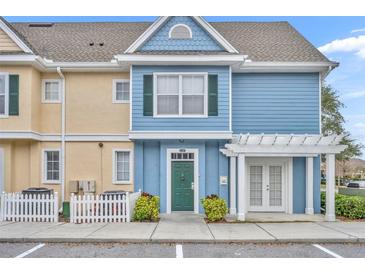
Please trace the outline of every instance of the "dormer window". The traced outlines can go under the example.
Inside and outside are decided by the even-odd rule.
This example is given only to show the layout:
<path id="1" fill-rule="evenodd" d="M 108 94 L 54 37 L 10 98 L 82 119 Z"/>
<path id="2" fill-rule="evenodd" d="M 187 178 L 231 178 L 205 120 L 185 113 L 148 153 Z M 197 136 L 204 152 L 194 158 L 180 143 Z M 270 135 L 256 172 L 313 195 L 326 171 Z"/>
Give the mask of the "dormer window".
<path id="1" fill-rule="evenodd" d="M 189 26 L 188 26 L 184 24 L 177 24 L 172 27 L 171 28 L 169 32 L 169 38 L 172 39 L 191 39 L 192 37 L 192 32 Z"/>

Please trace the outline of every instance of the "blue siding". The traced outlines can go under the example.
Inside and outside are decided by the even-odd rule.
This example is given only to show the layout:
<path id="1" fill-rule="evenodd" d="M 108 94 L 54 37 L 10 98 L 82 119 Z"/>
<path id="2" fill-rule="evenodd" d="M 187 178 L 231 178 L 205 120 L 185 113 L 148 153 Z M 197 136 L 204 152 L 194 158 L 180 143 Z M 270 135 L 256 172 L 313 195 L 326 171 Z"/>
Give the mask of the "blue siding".
<path id="1" fill-rule="evenodd" d="M 159 181 L 156 179 L 159 178 L 160 166 L 159 167 L 160 161 L 160 153 L 159 155 L 160 149 L 159 144 L 155 142 L 147 142 L 144 144 L 143 159 L 143 164 L 144 170 L 143 174 L 144 190 L 149 193 L 154 195 L 158 195 L 160 191 L 159 186 Z"/>
<path id="2" fill-rule="evenodd" d="M 320 132 L 319 115 L 319 77 L 318 73 L 295 73 L 259 74 L 252 73 L 248 74 L 232 74 L 232 125 L 234 133 L 295 133 L 299 134 L 308 133 L 317 134 Z"/>
<path id="3" fill-rule="evenodd" d="M 207 142 L 206 147 L 206 161 L 205 165 L 206 169 L 206 187 L 205 185 L 207 195 L 214 194 L 219 195 L 219 185 L 217 181 L 216 181 L 219 175 L 219 153 L 220 153 L 217 148 L 218 144 L 217 142 Z"/>
<path id="4" fill-rule="evenodd" d="M 306 158 L 304 157 L 294 157 L 293 160 L 293 213 L 304 213 L 305 211 L 306 197 Z"/>
<path id="5" fill-rule="evenodd" d="M 229 171 L 229 158 L 225 156 L 221 153 L 219 151 L 219 156 L 218 154 L 219 160 L 219 176 L 227 176 L 228 179 Z M 226 202 L 228 207 L 229 207 L 229 202 L 228 204 L 229 198 L 229 191 L 228 184 L 224 185 L 222 185 L 219 183 L 219 179 L 221 178 L 218 177 L 219 192 L 219 196 L 224 199 L 225 199 Z M 219 143 L 219 148 L 224 148 L 225 143 L 221 141 Z"/>
<path id="6" fill-rule="evenodd" d="M 294 157 L 293 160 L 293 213 L 305 213 L 306 201 L 306 157 Z M 320 213 L 320 157 L 316 157 L 313 164 L 314 174 L 313 173 L 314 181 L 313 190 L 314 194 L 313 199 L 314 205 L 314 209 L 315 213 Z"/>
<path id="7" fill-rule="evenodd" d="M 140 51 L 221 51 L 223 50 L 219 44 L 204 30 L 190 17 L 186 16 L 177 17 L 173 17 L 166 22 L 141 48 Z M 191 28 L 192 34 L 192 39 L 169 39 L 169 32 L 172 26 L 176 24 L 183 24 L 187 25 Z"/>
<path id="8" fill-rule="evenodd" d="M 205 131 L 229 131 L 229 66 L 133 66 L 132 87 L 132 130 L 135 131 Z M 153 72 L 207 72 L 210 74 L 218 74 L 218 116 L 213 116 L 206 118 L 155 118 L 152 116 L 143 116 L 143 75 L 155 73 Z"/>
<path id="9" fill-rule="evenodd" d="M 228 186 L 219 186 L 219 176 L 226 176 L 228 173 L 228 159 L 219 152 L 219 142 L 215 141 L 193 140 L 186 140 L 182 143 L 176 140 L 164 140 L 160 141 L 137 141 L 135 146 L 136 150 L 135 157 L 135 190 L 141 189 L 152 194 L 160 196 L 161 213 L 166 212 L 166 197 L 167 173 L 166 169 L 167 165 L 167 161 L 166 157 L 168 148 L 192 148 L 199 149 L 199 199 L 213 193 L 219 194 L 228 201 Z M 199 211 L 203 214 L 203 210 L 199 201 Z"/>

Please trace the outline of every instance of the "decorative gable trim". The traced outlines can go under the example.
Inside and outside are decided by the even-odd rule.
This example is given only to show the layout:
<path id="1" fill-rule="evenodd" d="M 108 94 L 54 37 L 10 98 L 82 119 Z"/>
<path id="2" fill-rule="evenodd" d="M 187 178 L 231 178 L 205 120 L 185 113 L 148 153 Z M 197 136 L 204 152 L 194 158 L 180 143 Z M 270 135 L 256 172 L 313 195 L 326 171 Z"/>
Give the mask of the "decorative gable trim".
<path id="1" fill-rule="evenodd" d="M 233 53 L 239 53 L 220 33 L 216 30 L 205 20 L 202 17 L 198 16 L 194 16 L 193 18 L 210 34 L 213 38 L 217 40 L 217 42 L 225 48 L 228 52 Z"/>
<path id="2" fill-rule="evenodd" d="M 164 16 L 158 18 L 140 37 L 136 39 L 136 40 L 124 53 L 128 54 L 136 52 L 159 28 L 172 16 Z M 192 16 L 193 19 L 206 31 L 226 50 L 231 53 L 238 53 L 238 51 L 221 35 L 207 22 L 203 18 L 199 16 Z"/>
<path id="3" fill-rule="evenodd" d="M 1 29 L 16 43 L 18 47 L 24 51 L 26 53 L 32 53 L 33 55 L 33 52 L 18 36 L 0 17 L 0 29 Z"/>
<path id="4" fill-rule="evenodd" d="M 155 31 L 170 17 L 168 16 L 161 16 L 140 36 L 138 37 L 124 53 L 133 53 L 141 46 L 146 42 L 148 38 L 150 38 Z"/>

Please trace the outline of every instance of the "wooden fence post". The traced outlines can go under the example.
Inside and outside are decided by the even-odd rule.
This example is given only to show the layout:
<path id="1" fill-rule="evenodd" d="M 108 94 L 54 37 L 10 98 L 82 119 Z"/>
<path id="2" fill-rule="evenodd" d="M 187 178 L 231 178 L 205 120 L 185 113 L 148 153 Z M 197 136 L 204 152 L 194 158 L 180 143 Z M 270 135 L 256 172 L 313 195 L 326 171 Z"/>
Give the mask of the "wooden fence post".
<path id="1" fill-rule="evenodd" d="M 59 193 L 55 192 L 53 197 L 54 199 L 54 213 L 53 211 L 54 216 L 54 220 L 52 221 L 57 222 L 58 222 L 58 194 Z"/>
<path id="2" fill-rule="evenodd" d="M 0 221 L 4 221 L 5 219 L 5 196 L 6 198 L 5 193 L 4 191 L 1 195 L 0 213 Z"/>
<path id="3" fill-rule="evenodd" d="M 124 207 L 125 205 L 126 218 L 126 222 L 130 222 L 130 201 L 129 192 L 127 192 L 125 198 L 126 196 Z"/>

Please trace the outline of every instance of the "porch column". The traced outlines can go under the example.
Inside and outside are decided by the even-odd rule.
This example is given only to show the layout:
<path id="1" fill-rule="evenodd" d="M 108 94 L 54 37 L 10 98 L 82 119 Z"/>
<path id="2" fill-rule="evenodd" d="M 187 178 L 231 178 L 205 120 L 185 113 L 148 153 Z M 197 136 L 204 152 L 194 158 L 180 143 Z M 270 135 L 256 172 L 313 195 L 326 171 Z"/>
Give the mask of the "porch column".
<path id="1" fill-rule="evenodd" d="M 313 157 L 307 157 L 306 160 L 306 204 L 305 213 L 308 214 L 314 214 L 313 199 Z"/>
<path id="2" fill-rule="evenodd" d="M 231 215 L 235 215 L 236 213 L 236 165 L 237 157 L 235 156 L 231 156 L 230 159 L 230 213 Z"/>
<path id="3" fill-rule="evenodd" d="M 335 221 L 335 168 L 335 154 L 326 154 L 326 213 L 325 217 L 326 221 Z"/>
<path id="4" fill-rule="evenodd" d="M 238 157 L 238 167 L 237 165 L 238 171 L 238 178 L 237 182 L 238 182 L 237 186 L 238 196 L 237 194 L 238 200 L 238 212 L 237 219 L 241 221 L 244 221 L 246 216 L 245 217 L 247 210 L 247 191 L 246 174 L 245 155 L 243 154 L 239 154 Z"/>

